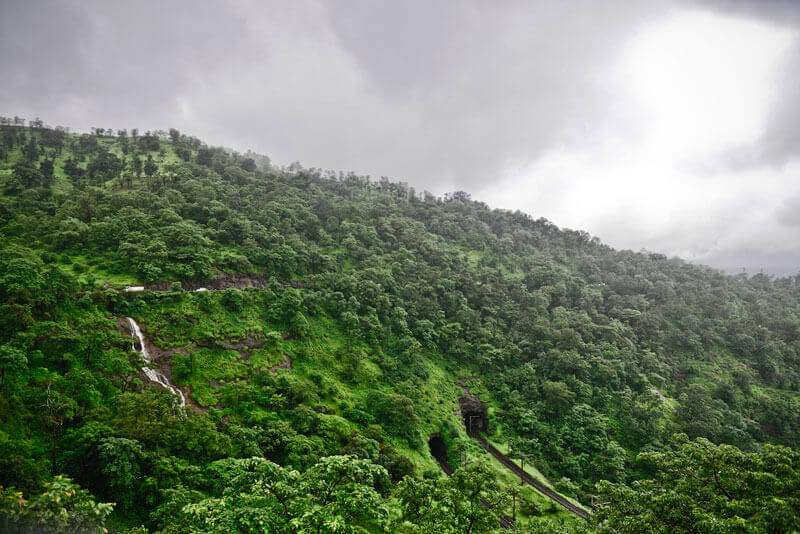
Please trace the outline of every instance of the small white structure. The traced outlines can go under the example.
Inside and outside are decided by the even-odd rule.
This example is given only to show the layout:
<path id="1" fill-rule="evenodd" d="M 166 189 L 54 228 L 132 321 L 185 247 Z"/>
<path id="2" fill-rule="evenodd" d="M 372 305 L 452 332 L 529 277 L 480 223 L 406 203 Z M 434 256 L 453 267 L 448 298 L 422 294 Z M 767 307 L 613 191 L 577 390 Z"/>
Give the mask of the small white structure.
<path id="1" fill-rule="evenodd" d="M 125 289 L 126 292 L 141 292 L 145 290 L 144 286 L 126 286 Z"/>

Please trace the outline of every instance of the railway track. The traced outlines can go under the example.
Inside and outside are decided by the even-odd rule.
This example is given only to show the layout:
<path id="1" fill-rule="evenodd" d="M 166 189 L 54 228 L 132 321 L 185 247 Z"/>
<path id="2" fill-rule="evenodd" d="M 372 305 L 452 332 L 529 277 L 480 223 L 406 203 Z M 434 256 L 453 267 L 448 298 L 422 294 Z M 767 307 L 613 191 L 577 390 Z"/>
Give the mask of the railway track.
<path id="1" fill-rule="evenodd" d="M 521 480 L 534 488 L 542 494 L 563 507 L 575 515 L 582 518 L 588 517 L 589 512 L 582 508 L 574 504 L 545 485 L 527 473 L 518 465 L 492 445 L 477 431 L 473 432 L 466 420 L 464 422 L 467 433 L 473 438 L 481 444 L 483 448 L 493 456 L 502 464 L 521 478 Z M 473 375 L 459 379 L 457 383 L 462 390 L 464 395 L 481 402 L 479 398 L 472 394 L 465 382 L 479 377 Z"/>
<path id="2" fill-rule="evenodd" d="M 521 467 L 514 462 L 481 436 L 476 435 L 472 435 L 483 447 L 487 451 L 501 463 L 518 476 L 526 483 L 570 512 L 579 517 L 584 518 L 588 517 L 589 513 L 582 508 L 574 504 L 545 485 L 521 469 Z"/>

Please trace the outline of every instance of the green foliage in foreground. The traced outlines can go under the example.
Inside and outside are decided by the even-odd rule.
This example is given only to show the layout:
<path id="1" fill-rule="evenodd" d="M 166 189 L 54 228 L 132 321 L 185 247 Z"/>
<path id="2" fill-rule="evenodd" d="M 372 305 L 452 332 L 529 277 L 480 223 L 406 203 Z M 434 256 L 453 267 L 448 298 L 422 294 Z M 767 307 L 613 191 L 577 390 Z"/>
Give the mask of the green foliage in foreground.
<path id="1" fill-rule="evenodd" d="M 795 532 L 800 530 L 800 454 L 786 447 L 766 445 L 758 452 L 746 453 L 728 445 L 715 445 L 703 438 L 691 441 L 684 435 L 678 435 L 668 451 L 639 454 L 639 461 L 648 465 L 653 477 L 636 481 L 629 486 L 602 482 L 597 486 L 607 504 L 596 509 L 593 520 L 601 532 L 618 533 L 674 533 Z"/>
<path id="2" fill-rule="evenodd" d="M 398 531 L 412 533 L 437 533 L 448 534 L 486 532 L 496 529 L 503 510 L 510 502 L 510 492 L 502 490 L 498 485 L 496 480 L 486 466 L 479 464 L 471 464 L 466 467 L 455 471 L 447 481 L 433 480 L 418 480 L 407 477 L 399 484 L 397 494 L 401 504 L 402 522 L 396 526 Z"/>
<path id="3" fill-rule="evenodd" d="M 0 486 L 0 526 L 3 530 L 12 529 L 29 529 L 42 532 L 107 532 L 104 526 L 107 516 L 113 511 L 113 503 L 96 503 L 90 493 L 81 488 L 66 477 L 58 475 L 44 485 L 43 492 L 28 499 L 23 496 L 22 492 L 11 490 Z"/>
<path id="4" fill-rule="evenodd" d="M 252 532 L 297 533 L 335 532 L 345 534 L 363 532 L 370 526 L 379 526 L 387 521 L 388 513 L 379 492 L 386 493 L 390 487 L 388 472 L 368 461 L 342 456 L 333 456 L 326 458 L 303 473 L 283 468 L 262 458 L 257 458 L 219 462 L 214 468 L 220 473 L 219 483 L 224 488 L 222 497 L 206 499 L 186 506 L 181 510 L 183 517 L 177 528 L 168 522 L 166 530 L 217 533 L 239 532 L 248 533 Z"/>

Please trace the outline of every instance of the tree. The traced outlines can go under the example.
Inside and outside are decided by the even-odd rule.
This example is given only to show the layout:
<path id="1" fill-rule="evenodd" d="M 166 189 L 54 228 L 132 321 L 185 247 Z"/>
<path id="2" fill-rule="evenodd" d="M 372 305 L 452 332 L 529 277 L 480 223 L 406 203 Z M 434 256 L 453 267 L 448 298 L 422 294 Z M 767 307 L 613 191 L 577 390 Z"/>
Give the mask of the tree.
<path id="1" fill-rule="evenodd" d="M 91 179 L 97 181 L 100 185 L 104 182 L 118 177 L 123 168 L 123 163 L 116 155 L 109 151 L 103 151 L 93 160 L 87 166 L 87 173 Z"/>
<path id="2" fill-rule="evenodd" d="M 28 143 L 23 146 L 22 151 L 27 161 L 31 165 L 37 161 L 39 157 L 39 149 L 35 138 L 31 137 L 28 142 Z"/>
<path id="3" fill-rule="evenodd" d="M 24 352 L 18 348 L 7 343 L 0 346 L 0 389 L 3 393 L 7 393 L 7 382 L 12 383 L 17 379 L 17 375 L 26 370 L 28 361 Z"/>
<path id="4" fill-rule="evenodd" d="M 564 382 L 557 382 L 547 381 L 542 384 L 541 393 L 544 400 L 547 411 L 550 416 L 554 418 L 561 416 L 565 412 L 572 402 L 575 396 Z"/>
<path id="5" fill-rule="evenodd" d="M 186 516 L 183 512 L 184 506 L 201 501 L 205 496 L 200 492 L 180 485 L 178 486 L 164 490 L 162 501 L 150 515 L 151 521 L 155 522 L 158 527 L 159 532 L 166 534 L 179 534 L 191 531 L 192 519 Z"/>
<path id="6" fill-rule="evenodd" d="M 132 171 L 138 180 L 141 177 L 143 166 L 141 158 L 135 155 L 131 158 L 130 166 Z"/>
<path id="7" fill-rule="evenodd" d="M 114 503 L 97 503 L 89 492 L 79 486 L 66 477 L 60 475 L 45 484 L 43 492 L 25 499 L 22 493 L 0 486 L 0 530 L 15 531 L 47 531 L 52 530 L 69 532 L 107 532 L 104 526 L 106 518 L 110 515 L 114 507 Z"/>
<path id="8" fill-rule="evenodd" d="M 662 408 L 660 399 L 651 393 L 640 396 L 624 399 L 617 415 L 620 425 L 620 439 L 623 444 L 635 450 L 656 438 Z"/>
<path id="9" fill-rule="evenodd" d="M 56 454 L 60 429 L 66 421 L 74 416 L 77 406 L 74 400 L 52 388 L 52 382 L 47 384 L 44 406 L 46 421 L 50 428 L 51 440 L 51 453 L 52 473 L 56 474 Z"/>
<path id="10" fill-rule="evenodd" d="M 41 171 L 32 166 L 21 163 L 14 166 L 13 174 L 14 179 L 22 186 L 26 189 L 29 189 L 43 185 L 46 183 L 45 178 Z"/>
<path id="11" fill-rule="evenodd" d="M 229 166 L 224 169 L 223 176 L 225 179 L 231 183 L 239 185 L 243 185 L 247 183 L 248 177 L 247 172 L 240 167 L 236 166 Z"/>
<path id="12" fill-rule="evenodd" d="M 52 184 L 54 180 L 54 160 L 45 158 L 40 162 L 39 166 L 39 170 L 43 177 L 45 184 Z"/>
<path id="13" fill-rule="evenodd" d="M 692 384 L 679 396 L 680 403 L 676 411 L 677 418 L 681 424 L 681 429 L 692 438 L 699 437 L 704 437 L 716 440 L 720 431 L 721 415 L 714 405 L 710 394 L 701 384 Z"/>
<path id="14" fill-rule="evenodd" d="M 372 390 L 367 396 L 366 403 L 371 413 L 393 433 L 408 440 L 410 444 L 415 444 L 418 438 L 417 430 L 420 420 L 416 413 L 413 401 L 404 395 L 392 394 L 387 394 L 377 390 Z"/>
<path id="15" fill-rule="evenodd" d="M 204 147 L 199 150 L 197 155 L 196 160 L 199 165 L 210 166 L 214 155 L 214 151 L 206 147 Z"/>
<path id="16" fill-rule="evenodd" d="M 654 469 L 654 477 L 634 482 L 629 486 L 604 482 L 597 484 L 604 505 L 595 510 L 592 520 L 601 532 L 637 533 L 648 532 L 790 532 L 800 530 L 800 453 L 781 446 L 765 445 L 759 452 L 745 453 L 731 445 L 715 445 L 703 437 L 690 441 L 685 434 L 675 435 L 668 452 L 640 453 L 638 460 Z"/>
<path id="17" fill-rule="evenodd" d="M 421 480 L 410 477 L 404 478 L 398 486 L 397 493 L 402 513 L 398 528 L 405 524 L 411 524 L 418 528 L 418 532 L 462 533 L 485 532 L 494 531 L 499 525 L 499 519 L 510 500 L 508 492 L 501 490 L 491 470 L 485 464 L 475 463 L 455 471 L 451 478 L 444 480 Z"/>
<path id="18" fill-rule="evenodd" d="M 128 512 L 132 511 L 137 488 L 141 483 L 141 464 L 146 455 L 139 441 L 123 438 L 109 437 L 102 440 L 99 447 L 99 459 L 102 466 L 101 470 L 105 483 L 110 490 L 109 494 L 113 495 L 120 504 L 122 510 Z"/>
<path id="19" fill-rule="evenodd" d="M 249 532 L 304 533 L 336 532 L 345 534 L 363 532 L 370 526 L 377 526 L 388 520 L 388 513 L 380 495 L 390 487 L 388 474 L 383 467 L 351 456 L 332 456 L 323 459 L 303 473 L 281 467 L 263 458 L 215 461 L 214 469 L 222 476 L 225 489 L 222 497 L 209 498 L 183 507 L 183 518 L 192 523 L 191 531 L 208 533 Z"/>
<path id="20" fill-rule="evenodd" d="M 74 183 L 85 174 L 85 170 L 78 165 L 78 161 L 74 157 L 70 157 L 65 161 L 64 166 L 64 172 L 69 179 Z"/>
<path id="21" fill-rule="evenodd" d="M 127 437 L 147 443 L 161 443 L 167 438 L 166 431 L 175 420 L 172 407 L 174 399 L 172 394 L 162 389 L 147 389 L 140 393 L 124 393 L 118 397 L 117 406 L 117 415 L 114 421 L 115 426 Z"/>
<path id="22" fill-rule="evenodd" d="M 218 431 L 212 419 L 206 413 L 197 413 L 173 424 L 168 434 L 168 438 L 173 448 L 179 456 L 208 461 L 226 457 L 232 454 L 230 437 Z"/>
<path id="23" fill-rule="evenodd" d="M 12 487 L 26 492 L 39 491 L 48 471 L 47 458 L 42 458 L 38 450 L 41 446 L 33 443 L 28 439 L 22 438 L 16 433 L 12 435 L 0 430 L 0 486 Z"/>
<path id="24" fill-rule="evenodd" d="M 143 168 L 144 172 L 148 177 L 152 177 L 158 170 L 158 166 L 153 159 L 151 154 L 148 154 L 145 162 Z"/>
<path id="25" fill-rule="evenodd" d="M 240 166 L 244 171 L 248 172 L 252 172 L 256 171 L 257 167 L 255 162 L 253 158 L 246 158 L 241 162 Z"/>

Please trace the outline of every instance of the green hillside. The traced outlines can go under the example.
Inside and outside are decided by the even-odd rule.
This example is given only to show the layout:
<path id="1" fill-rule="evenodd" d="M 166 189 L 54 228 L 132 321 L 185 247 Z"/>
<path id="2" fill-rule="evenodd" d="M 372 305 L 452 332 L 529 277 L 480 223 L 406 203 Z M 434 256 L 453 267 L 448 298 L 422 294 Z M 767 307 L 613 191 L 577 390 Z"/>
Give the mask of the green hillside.
<path id="1" fill-rule="evenodd" d="M 84 135 L 3 118 L 0 138 L 0 521 L 50 524 L 125 532 L 490 532 L 502 530 L 501 518 L 515 516 L 520 531 L 696 532 L 797 530 L 800 521 L 800 277 L 733 276 L 654 253 L 614 250 L 584 232 L 560 229 L 542 217 L 492 209 L 461 191 L 439 198 L 395 182 L 301 167 L 275 168 L 266 157 L 217 149 L 178 132 L 97 131 Z M 468 435 L 459 411 L 460 379 L 473 376 L 468 389 L 487 405 L 484 433 L 501 451 L 523 456 L 532 476 L 587 508 L 600 503 L 588 521 L 576 517 L 517 479 Z M 146 376 L 126 318 L 141 326 L 154 367 L 187 397 L 186 407 Z M 454 475 L 448 479 L 428 446 L 431 435 L 443 439 Z"/>

